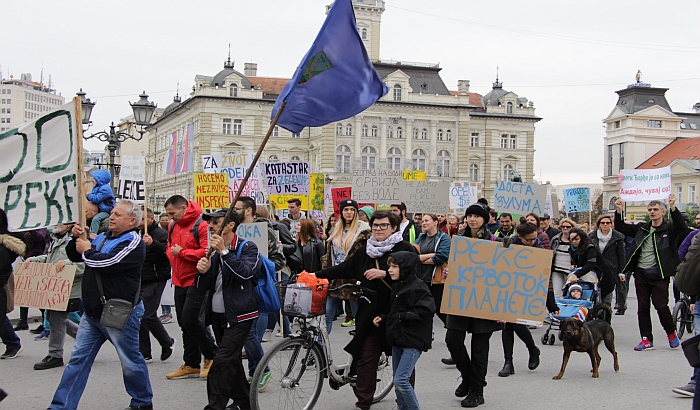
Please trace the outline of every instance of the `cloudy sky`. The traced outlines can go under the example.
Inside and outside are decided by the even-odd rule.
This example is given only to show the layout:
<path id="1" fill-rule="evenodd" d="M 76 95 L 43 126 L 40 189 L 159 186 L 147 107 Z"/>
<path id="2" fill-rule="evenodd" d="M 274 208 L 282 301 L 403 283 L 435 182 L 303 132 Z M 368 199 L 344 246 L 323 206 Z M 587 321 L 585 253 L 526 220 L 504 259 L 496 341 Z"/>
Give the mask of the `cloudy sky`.
<path id="1" fill-rule="evenodd" d="M 700 3 L 696 0 L 659 1 L 591 0 L 584 2 L 555 1 L 387 0 L 382 22 L 380 58 L 441 64 L 443 78 L 449 89 L 456 89 L 459 78 L 471 80 L 471 91 L 484 94 L 490 91 L 498 65 L 504 88 L 535 102 L 536 114 L 544 119 L 536 125 L 535 178 L 556 183 L 599 182 L 603 169 L 603 129 L 601 121 L 612 110 L 617 99 L 614 92 L 633 82 L 637 69 L 643 71 L 643 81 L 668 89 L 667 99 L 675 112 L 690 112 L 694 103 L 700 102 L 700 44 L 697 40 L 697 18 L 700 14 Z M 222 69 L 229 45 L 238 70 L 242 71 L 244 62 L 258 62 L 258 76 L 290 77 L 324 21 L 326 0 L 188 1 L 30 1 L 20 7 L 8 0 L 0 0 L 3 19 L 0 28 L 0 62 L 3 78 L 29 71 L 37 81 L 43 65 L 45 81 L 49 74 L 56 89 L 68 98 L 82 87 L 96 104 L 91 131 L 101 130 L 131 113 L 129 105 L 143 89 L 161 108 L 171 103 L 179 81 L 181 95 L 189 92 L 196 74 L 213 75 Z M 99 143 L 89 142 L 87 149 L 99 149 Z"/>

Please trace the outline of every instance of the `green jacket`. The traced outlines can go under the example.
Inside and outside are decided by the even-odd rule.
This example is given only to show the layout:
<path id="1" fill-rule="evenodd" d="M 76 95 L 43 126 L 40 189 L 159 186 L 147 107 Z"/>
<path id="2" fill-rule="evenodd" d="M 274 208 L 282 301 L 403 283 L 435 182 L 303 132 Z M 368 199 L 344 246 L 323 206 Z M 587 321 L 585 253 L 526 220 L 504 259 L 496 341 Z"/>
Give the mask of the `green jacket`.
<path id="1" fill-rule="evenodd" d="M 33 263 L 34 262 L 54 264 L 62 260 L 68 265 L 72 265 L 76 266 L 76 272 L 71 289 L 70 298 L 73 299 L 82 297 L 82 291 L 81 284 L 83 273 L 85 268 L 85 264 L 81 262 L 73 262 L 67 258 L 66 246 L 69 241 L 70 237 L 68 234 L 60 237 L 55 234 L 51 233 L 51 242 L 49 247 L 48 254 L 36 256 L 27 259 Z"/>

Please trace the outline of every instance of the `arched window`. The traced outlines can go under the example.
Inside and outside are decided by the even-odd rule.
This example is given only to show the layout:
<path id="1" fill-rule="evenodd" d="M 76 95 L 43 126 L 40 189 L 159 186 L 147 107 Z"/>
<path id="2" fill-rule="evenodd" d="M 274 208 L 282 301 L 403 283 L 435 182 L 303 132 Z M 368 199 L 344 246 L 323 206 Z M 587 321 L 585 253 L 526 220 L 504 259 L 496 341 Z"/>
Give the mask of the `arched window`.
<path id="1" fill-rule="evenodd" d="M 299 157 L 297 156 L 292 156 L 290 160 L 293 161 L 301 161 Z"/>
<path id="2" fill-rule="evenodd" d="M 342 135 L 343 129 L 343 127 L 341 123 L 338 123 L 336 126 L 336 135 Z"/>
<path id="3" fill-rule="evenodd" d="M 387 129 L 387 138 L 394 138 L 394 131 L 393 126 L 388 126 Z"/>
<path id="4" fill-rule="evenodd" d="M 401 170 L 401 157 L 402 153 L 399 148 L 393 147 L 388 150 L 387 159 L 388 164 L 388 168 L 394 170 Z"/>
<path id="5" fill-rule="evenodd" d="M 427 129 L 425 128 L 424 127 L 421 131 L 421 139 L 426 140 L 427 138 L 428 132 L 427 134 Z"/>
<path id="6" fill-rule="evenodd" d="M 437 153 L 437 175 L 441 177 L 450 177 L 450 171 L 451 157 L 448 151 L 442 150 Z"/>
<path id="7" fill-rule="evenodd" d="M 393 100 L 396 101 L 402 101 L 402 88 L 400 84 L 395 84 L 393 88 Z"/>
<path id="8" fill-rule="evenodd" d="M 413 128 L 412 137 L 414 139 L 418 139 L 419 131 L 417 128 Z"/>
<path id="9" fill-rule="evenodd" d="M 371 129 L 371 137 L 377 137 L 378 135 L 378 129 L 376 125 L 373 125 Z"/>
<path id="10" fill-rule="evenodd" d="M 476 164 L 472 163 L 469 167 L 469 180 L 472 182 L 479 182 L 479 166 Z"/>
<path id="11" fill-rule="evenodd" d="M 444 140 L 443 139 L 443 133 L 442 129 L 438 129 L 437 134 L 437 139 L 440 141 Z"/>
<path id="12" fill-rule="evenodd" d="M 402 127 L 398 126 L 396 129 L 396 138 L 401 139 L 403 138 L 403 132 Z"/>
<path id="13" fill-rule="evenodd" d="M 615 196 L 613 196 L 610 200 L 608 209 L 611 210 L 616 210 L 615 201 L 616 203 L 617 197 Z"/>
<path id="14" fill-rule="evenodd" d="M 508 114 L 512 114 L 513 112 L 513 104 L 512 102 L 508 102 L 507 105 L 507 112 Z"/>
<path id="15" fill-rule="evenodd" d="M 424 150 L 420 149 L 415 149 L 412 154 L 413 170 L 426 171 L 426 155 Z"/>
<path id="16" fill-rule="evenodd" d="M 268 162 L 279 162 L 279 158 L 275 155 L 271 155 L 270 157 L 269 155 Z"/>
<path id="17" fill-rule="evenodd" d="M 362 137 L 367 137 L 368 135 L 368 127 L 365 123 L 365 125 L 362 125 L 362 131 L 361 133 Z"/>
<path id="18" fill-rule="evenodd" d="M 452 132 L 449 128 L 446 132 L 446 140 L 448 141 L 452 141 L 453 135 L 452 137 Z"/>
<path id="19" fill-rule="evenodd" d="M 238 89 L 237 84 L 233 83 L 231 84 L 230 85 L 230 97 L 237 97 L 238 95 Z"/>
<path id="20" fill-rule="evenodd" d="M 511 177 L 512 177 L 513 167 L 512 165 L 508 164 L 506 164 L 503 168 L 503 180 L 506 181 L 510 181 Z"/>
<path id="21" fill-rule="evenodd" d="M 350 173 L 350 166 L 351 156 L 350 158 L 351 151 L 349 147 L 345 145 L 341 145 L 337 147 L 336 151 L 335 168 L 337 173 L 345 174 Z"/>
<path id="22" fill-rule="evenodd" d="M 351 124 L 349 122 L 346 126 L 345 134 L 346 136 L 350 136 L 353 135 L 352 132 L 352 128 L 353 128 Z"/>
<path id="23" fill-rule="evenodd" d="M 367 38 L 367 29 L 365 28 L 364 27 L 361 31 L 361 36 L 362 40 L 366 40 Z"/>
<path id="24" fill-rule="evenodd" d="M 362 152 L 361 160 L 362 164 L 362 169 L 367 170 L 376 168 L 376 150 L 372 147 L 368 146 L 364 148 L 363 147 Z"/>

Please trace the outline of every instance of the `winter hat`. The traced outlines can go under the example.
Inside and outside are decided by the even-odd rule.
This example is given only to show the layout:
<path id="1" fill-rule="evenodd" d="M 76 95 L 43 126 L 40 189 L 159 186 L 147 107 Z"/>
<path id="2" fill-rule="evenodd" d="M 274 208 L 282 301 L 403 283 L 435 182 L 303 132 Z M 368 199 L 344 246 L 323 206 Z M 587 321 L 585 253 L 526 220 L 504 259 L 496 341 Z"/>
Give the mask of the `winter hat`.
<path id="1" fill-rule="evenodd" d="M 582 293 L 582 289 L 581 285 L 578 284 L 574 284 L 570 286 L 569 291 L 569 296 L 575 290 L 577 290 Z"/>
<path id="2" fill-rule="evenodd" d="M 339 208 L 341 211 L 345 208 L 349 206 L 353 207 L 355 210 L 356 212 L 358 209 L 358 205 L 356 201 L 351 199 L 346 199 L 348 200 L 343 200 L 340 204 Z"/>
<path id="3" fill-rule="evenodd" d="M 478 202 L 471 205 L 467 208 L 465 213 L 465 217 L 471 214 L 477 215 L 482 217 L 487 224 L 490 219 L 489 207 L 481 203 Z"/>
<path id="4" fill-rule="evenodd" d="M 375 209 L 370 206 L 365 206 L 361 208 L 358 210 L 364 212 L 367 216 L 368 219 L 371 219 Z"/>

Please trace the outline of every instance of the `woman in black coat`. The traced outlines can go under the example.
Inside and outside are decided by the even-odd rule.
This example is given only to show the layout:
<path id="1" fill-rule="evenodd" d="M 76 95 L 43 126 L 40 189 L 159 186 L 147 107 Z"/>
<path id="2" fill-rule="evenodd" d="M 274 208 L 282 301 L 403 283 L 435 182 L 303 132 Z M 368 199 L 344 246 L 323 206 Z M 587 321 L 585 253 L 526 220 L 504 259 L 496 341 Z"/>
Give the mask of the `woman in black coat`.
<path id="1" fill-rule="evenodd" d="M 579 281 L 597 283 L 600 293 L 601 300 L 605 300 L 607 296 L 611 294 L 615 285 L 615 279 L 612 272 L 603 259 L 597 247 L 591 240 L 584 231 L 578 228 L 571 229 L 569 237 L 571 249 L 570 252 L 572 264 L 572 273 L 567 279 L 566 284 Z"/>
<path id="2" fill-rule="evenodd" d="M 626 297 L 628 284 L 624 274 L 620 275 L 626 261 L 625 252 L 626 239 L 624 234 L 613 229 L 613 221 L 612 216 L 605 215 L 598 218 L 596 225 L 598 229 L 590 233 L 589 237 L 593 243 L 597 246 L 612 275 L 616 275 L 615 286 L 615 296 L 616 302 L 615 307 L 617 315 L 624 315 L 626 308 Z M 612 292 L 604 299 L 604 303 L 611 304 L 612 298 Z"/>
<path id="3" fill-rule="evenodd" d="M 318 239 L 315 223 L 309 219 L 302 219 L 296 228 L 297 230 L 296 243 L 288 245 L 283 243 L 283 251 L 293 274 L 297 274 L 305 270 L 311 273 L 321 269 L 321 258 L 326 252 L 326 248 L 322 241 Z"/>
<path id="4" fill-rule="evenodd" d="M 9 232 L 7 214 L 0 208 L 0 310 L 2 323 L 0 326 L 0 338 L 6 346 L 6 352 L 0 357 L 3 359 L 9 359 L 17 357 L 22 350 L 20 339 L 14 331 L 6 311 L 8 303 L 5 287 L 13 270 L 12 264 L 18 256 L 24 256 L 27 248 L 22 235 Z"/>

